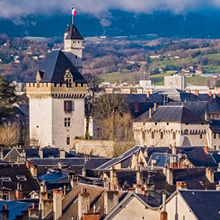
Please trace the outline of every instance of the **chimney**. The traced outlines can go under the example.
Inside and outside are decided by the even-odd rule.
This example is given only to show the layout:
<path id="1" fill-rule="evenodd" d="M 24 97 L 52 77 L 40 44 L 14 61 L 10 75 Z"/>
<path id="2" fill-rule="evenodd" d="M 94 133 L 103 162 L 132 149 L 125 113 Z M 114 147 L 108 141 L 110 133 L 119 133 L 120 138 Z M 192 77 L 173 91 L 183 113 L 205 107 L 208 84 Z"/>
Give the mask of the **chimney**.
<path id="1" fill-rule="evenodd" d="M 138 185 L 142 185 L 143 183 L 143 173 L 142 173 L 139 165 L 138 168 L 136 172 L 136 184 Z"/>
<path id="2" fill-rule="evenodd" d="M 172 146 L 172 155 L 170 157 L 170 168 L 171 168 L 173 169 L 178 168 L 177 157 L 176 153 L 177 155 L 177 150 L 176 146 Z"/>
<path id="3" fill-rule="evenodd" d="M 175 155 L 177 154 L 177 150 L 176 146 L 172 146 L 172 154 Z"/>
<path id="4" fill-rule="evenodd" d="M 209 120 L 209 116 L 207 112 L 205 114 L 205 121 L 208 121 Z"/>
<path id="5" fill-rule="evenodd" d="M 86 168 L 84 166 L 82 169 L 82 176 L 85 177 L 86 177 Z"/>
<path id="6" fill-rule="evenodd" d="M 108 214 L 118 203 L 118 196 L 119 192 L 117 191 L 105 191 L 104 194 L 104 214 Z"/>
<path id="7" fill-rule="evenodd" d="M 9 211 L 7 207 L 7 205 L 3 205 L 3 207 L 1 211 L 1 220 L 8 220 L 9 218 Z"/>
<path id="8" fill-rule="evenodd" d="M 37 166 L 32 164 L 30 164 L 30 172 L 35 179 L 37 176 Z"/>
<path id="9" fill-rule="evenodd" d="M 79 220 L 81 220 L 83 216 L 83 214 L 87 214 L 90 207 L 90 202 L 89 193 L 88 193 L 86 188 L 82 187 L 81 186 L 81 191 L 78 195 L 78 216 Z"/>
<path id="10" fill-rule="evenodd" d="M 153 117 L 152 116 L 152 110 L 153 109 L 149 108 L 149 118 Z"/>
<path id="11" fill-rule="evenodd" d="M 168 215 L 166 211 L 166 195 L 167 194 L 163 193 L 163 201 L 162 210 L 160 214 L 160 220 L 167 220 L 168 219 Z"/>
<path id="12" fill-rule="evenodd" d="M 25 149 L 23 149 L 21 155 L 22 156 L 25 161 L 26 159 L 26 153 Z"/>
<path id="13" fill-rule="evenodd" d="M 213 93 L 213 99 L 216 99 L 216 95 L 217 94 Z"/>
<path id="14" fill-rule="evenodd" d="M 25 164 L 28 169 L 30 169 L 30 161 L 26 161 Z"/>
<path id="15" fill-rule="evenodd" d="M 18 181 L 17 184 L 17 188 L 15 192 L 15 199 L 19 199 L 18 200 L 25 198 L 24 197 L 22 189 L 22 186 Z"/>
<path id="16" fill-rule="evenodd" d="M 62 191 L 53 191 L 53 220 L 58 220 L 62 215 L 62 200 L 63 194 L 62 196 Z"/>
<path id="17" fill-rule="evenodd" d="M 164 175 L 166 176 L 166 180 L 169 185 L 173 185 L 173 169 L 165 167 L 164 166 L 163 171 Z"/>
<path id="18" fill-rule="evenodd" d="M 204 149 L 205 152 L 208 153 L 209 153 L 209 149 L 208 146 L 205 146 Z"/>
<path id="19" fill-rule="evenodd" d="M 157 109 L 157 104 L 158 103 L 154 102 L 154 111 L 158 110 Z"/>
<path id="20" fill-rule="evenodd" d="M 199 94 L 199 90 L 196 89 L 195 91 L 195 95 L 198 96 Z"/>
<path id="21" fill-rule="evenodd" d="M 0 159 L 3 159 L 4 157 L 3 149 L 1 149 L 0 152 Z"/>
<path id="22" fill-rule="evenodd" d="M 110 188 L 111 190 L 115 190 L 116 186 L 118 185 L 117 170 L 113 167 L 111 167 L 110 172 Z"/>
<path id="23" fill-rule="evenodd" d="M 151 170 L 153 170 L 155 165 L 156 165 L 156 159 L 151 159 Z"/>
<path id="24" fill-rule="evenodd" d="M 214 183 L 214 170 L 212 168 L 208 167 L 206 169 L 206 176 L 210 183 Z"/>
<path id="25" fill-rule="evenodd" d="M 39 148 L 38 153 L 39 157 L 42 158 L 43 158 L 43 149 L 41 148 Z"/>
<path id="26" fill-rule="evenodd" d="M 220 172 L 220 163 L 218 163 L 218 170 L 216 171 Z"/>
<path id="27" fill-rule="evenodd" d="M 72 189 L 73 189 L 77 186 L 78 180 L 78 179 L 77 175 L 75 175 L 71 173 L 70 176 L 70 184 Z"/>
<path id="28" fill-rule="evenodd" d="M 209 92 L 209 97 L 213 96 L 212 95 L 212 92 L 210 90 Z"/>
<path id="29" fill-rule="evenodd" d="M 147 96 L 148 100 L 150 96 L 150 91 L 148 89 L 147 91 Z"/>
<path id="30" fill-rule="evenodd" d="M 187 183 L 184 181 L 177 181 L 176 184 L 176 189 L 178 190 L 187 189 Z"/>
<path id="31" fill-rule="evenodd" d="M 83 216 L 83 220 L 100 220 L 100 214 L 98 213 L 93 213 L 91 214 L 84 214 Z"/>
<path id="32" fill-rule="evenodd" d="M 66 153 L 64 149 L 59 149 L 60 154 L 60 158 L 63 159 L 65 159 L 65 153 Z"/>

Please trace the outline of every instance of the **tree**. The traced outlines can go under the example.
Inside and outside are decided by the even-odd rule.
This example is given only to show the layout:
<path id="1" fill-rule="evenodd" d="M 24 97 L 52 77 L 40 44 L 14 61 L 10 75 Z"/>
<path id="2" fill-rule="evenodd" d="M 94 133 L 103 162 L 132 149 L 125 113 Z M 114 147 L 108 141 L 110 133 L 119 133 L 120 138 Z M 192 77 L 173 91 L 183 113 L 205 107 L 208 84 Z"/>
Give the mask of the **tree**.
<path id="1" fill-rule="evenodd" d="M 92 103 L 94 98 L 96 94 L 97 93 L 98 93 L 100 89 L 99 87 L 99 83 L 101 82 L 100 78 L 96 75 L 92 74 L 85 74 L 84 77 L 87 81 L 89 89 L 89 94 L 86 96 L 85 101 L 85 108 L 86 126 L 85 139 L 89 139 L 90 135 L 89 134 L 89 123 L 92 111 Z"/>
<path id="2" fill-rule="evenodd" d="M 16 98 L 15 91 L 14 85 L 13 87 L 8 80 L 6 80 L 4 76 L 0 76 L 0 118 L 7 118 L 13 115 L 13 111 L 12 104 Z"/>
<path id="3" fill-rule="evenodd" d="M 120 94 L 104 94 L 95 99 L 93 103 L 92 110 L 92 114 L 99 128 L 100 133 L 100 137 L 101 139 L 118 140 L 123 140 L 127 139 L 128 135 L 128 127 L 131 126 L 130 121 L 131 123 L 131 118 L 128 112 L 128 106 L 127 101 L 124 95 Z"/>

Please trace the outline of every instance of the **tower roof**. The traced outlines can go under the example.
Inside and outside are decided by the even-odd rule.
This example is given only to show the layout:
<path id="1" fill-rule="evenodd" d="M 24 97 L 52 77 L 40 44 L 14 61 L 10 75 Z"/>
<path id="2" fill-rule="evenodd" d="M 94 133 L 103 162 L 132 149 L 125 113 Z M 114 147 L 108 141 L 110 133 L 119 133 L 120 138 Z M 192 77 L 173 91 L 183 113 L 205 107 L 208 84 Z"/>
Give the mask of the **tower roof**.
<path id="1" fill-rule="evenodd" d="M 42 78 L 40 82 L 45 83 L 64 83 L 65 81 L 64 77 L 66 73 L 67 69 L 68 71 L 68 68 L 73 76 L 73 81 L 77 83 L 86 83 L 86 81 L 82 75 L 76 68 L 63 52 L 60 50 L 54 50 L 46 56 L 46 57 L 41 64 L 39 68 L 39 70 L 42 74 Z M 30 82 L 36 82 L 36 75 L 34 75 Z"/>
<path id="2" fill-rule="evenodd" d="M 83 38 L 74 24 L 70 25 L 72 26 L 67 26 L 67 27 L 66 31 L 67 35 L 65 39 L 74 39 L 83 40 Z"/>

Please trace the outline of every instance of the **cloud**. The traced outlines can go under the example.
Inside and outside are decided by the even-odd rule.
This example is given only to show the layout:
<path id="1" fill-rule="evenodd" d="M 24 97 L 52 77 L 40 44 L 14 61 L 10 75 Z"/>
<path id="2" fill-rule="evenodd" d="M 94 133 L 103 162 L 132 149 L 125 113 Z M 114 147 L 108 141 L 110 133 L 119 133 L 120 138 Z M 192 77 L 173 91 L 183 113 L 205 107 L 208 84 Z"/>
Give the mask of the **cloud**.
<path id="1" fill-rule="evenodd" d="M 195 11 L 220 8 L 220 0 L 82 0 L 78 1 L 75 1 L 75 7 L 78 13 L 85 13 L 92 14 L 98 16 L 111 10 L 116 9 L 133 12 L 138 12 L 151 13 L 158 10 L 162 11 L 166 11 L 168 10 L 174 13 L 185 13 L 189 11 Z M 0 17 L 5 18 L 9 18 L 24 17 L 31 14 L 41 14 L 52 15 L 58 13 L 70 13 L 73 1 L 74 0 L 0 0 Z"/>

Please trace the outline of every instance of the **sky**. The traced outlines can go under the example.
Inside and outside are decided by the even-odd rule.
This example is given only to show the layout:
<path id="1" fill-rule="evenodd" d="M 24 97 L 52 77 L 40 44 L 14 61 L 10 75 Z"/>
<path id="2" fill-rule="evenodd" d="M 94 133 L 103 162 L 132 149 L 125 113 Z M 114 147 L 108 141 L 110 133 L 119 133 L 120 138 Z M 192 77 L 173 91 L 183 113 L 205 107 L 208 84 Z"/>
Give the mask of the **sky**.
<path id="1" fill-rule="evenodd" d="M 24 17 L 28 15 L 37 14 L 53 15 L 57 13 L 70 13 L 73 4 L 78 13 L 85 14 L 91 14 L 98 17 L 99 15 L 108 14 L 109 10 L 119 9 L 120 10 L 132 12 L 138 12 L 151 13 L 155 11 L 170 11 L 176 14 L 186 13 L 190 11 L 202 11 L 210 9 L 220 9 L 220 0 L 0 0 L 0 18 L 7 18 L 12 19 L 18 17 Z"/>

